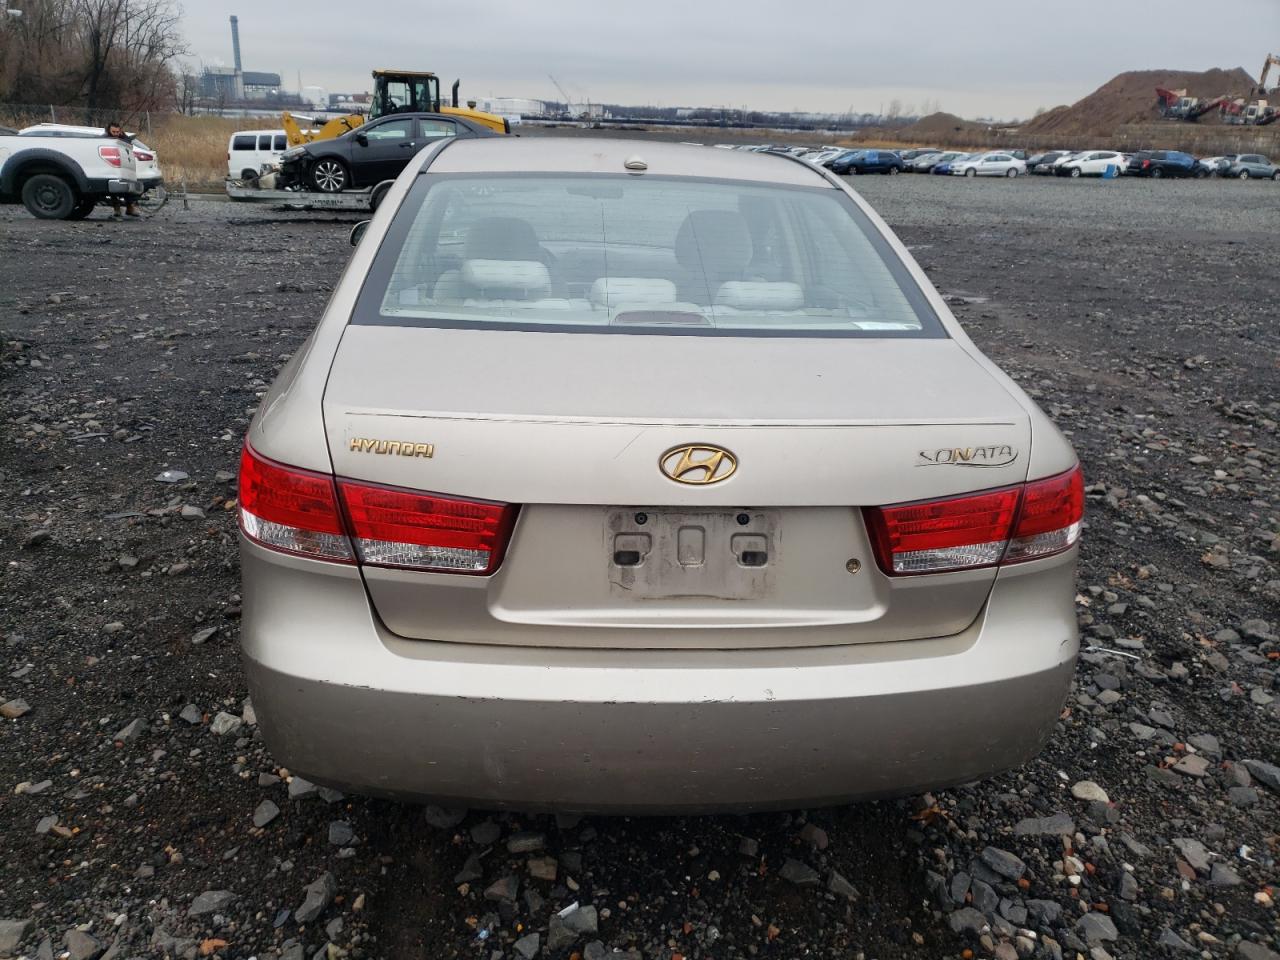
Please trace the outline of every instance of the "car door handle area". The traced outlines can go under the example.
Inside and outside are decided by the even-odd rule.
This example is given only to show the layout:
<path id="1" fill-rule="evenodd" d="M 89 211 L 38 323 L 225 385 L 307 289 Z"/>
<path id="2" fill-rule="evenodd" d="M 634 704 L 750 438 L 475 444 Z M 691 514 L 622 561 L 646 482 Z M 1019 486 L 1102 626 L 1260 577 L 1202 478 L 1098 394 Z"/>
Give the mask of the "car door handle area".
<path id="1" fill-rule="evenodd" d="M 405 142 L 399 144 L 401 149 L 411 149 L 415 147 L 415 142 Z"/>

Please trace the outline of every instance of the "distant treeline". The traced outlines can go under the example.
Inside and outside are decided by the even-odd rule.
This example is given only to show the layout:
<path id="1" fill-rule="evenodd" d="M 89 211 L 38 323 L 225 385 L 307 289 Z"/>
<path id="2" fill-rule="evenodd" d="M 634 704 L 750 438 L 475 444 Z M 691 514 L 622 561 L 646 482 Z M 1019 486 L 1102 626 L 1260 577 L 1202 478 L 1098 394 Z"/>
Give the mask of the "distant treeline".
<path id="1" fill-rule="evenodd" d="M 174 61 L 187 51 L 180 32 L 180 9 L 169 0 L 22 0 L 20 7 L 0 0 L 0 103 L 48 103 L 83 106 L 87 112 L 110 105 L 130 113 L 174 108 L 179 84 Z"/>

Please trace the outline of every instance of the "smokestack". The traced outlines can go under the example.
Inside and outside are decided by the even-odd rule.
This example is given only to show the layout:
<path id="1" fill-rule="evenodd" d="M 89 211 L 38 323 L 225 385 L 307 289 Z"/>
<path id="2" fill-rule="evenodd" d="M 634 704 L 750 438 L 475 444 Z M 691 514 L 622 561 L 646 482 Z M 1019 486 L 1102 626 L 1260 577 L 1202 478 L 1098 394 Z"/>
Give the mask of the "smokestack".
<path id="1" fill-rule="evenodd" d="M 237 74 L 242 73 L 242 65 L 238 25 L 238 17 L 235 15 L 230 15 L 230 21 L 233 47 L 234 63 L 234 67 Z"/>

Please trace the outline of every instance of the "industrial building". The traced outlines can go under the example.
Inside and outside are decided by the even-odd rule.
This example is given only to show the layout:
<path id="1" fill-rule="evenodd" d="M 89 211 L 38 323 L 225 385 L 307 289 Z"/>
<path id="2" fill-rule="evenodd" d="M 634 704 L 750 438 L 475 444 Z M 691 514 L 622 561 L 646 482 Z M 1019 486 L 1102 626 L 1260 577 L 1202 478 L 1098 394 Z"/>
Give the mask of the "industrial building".
<path id="1" fill-rule="evenodd" d="M 234 67 L 219 66 L 205 67 L 200 79 L 200 95 L 207 99 L 238 102 L 248 100 L 269 100 L 279 98 L 283 93 L 281 75 L 275 72 L 243 71 L 237 15 L 230 17 Z"/>

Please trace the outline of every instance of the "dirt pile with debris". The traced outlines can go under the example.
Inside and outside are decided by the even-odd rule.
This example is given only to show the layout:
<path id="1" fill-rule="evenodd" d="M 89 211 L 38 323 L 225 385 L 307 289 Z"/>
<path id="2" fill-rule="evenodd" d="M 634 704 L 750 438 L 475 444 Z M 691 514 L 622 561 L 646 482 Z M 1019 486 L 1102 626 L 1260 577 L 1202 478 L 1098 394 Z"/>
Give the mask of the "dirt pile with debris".
<path id="1" fill-rule="evenodd" d="M 1109 135 L 1121 126 L 1159 119 L 1156 103 L 1156 88 L 1187 91 L 1188 96 L 1211 98 L 1223 95 L 1245 96 L 1256 81 L 1242 68 L 1228 70 L 1215 68 L 1205 71 L 1147 70 L 1121 73 L 1073 105 L 1056 107 L 1023 125 L 1023 133 L 1035 134 L 1055 132 Z M 1215 122 L 1216 114 L 1205 118 L 1200 122 Z"/>

